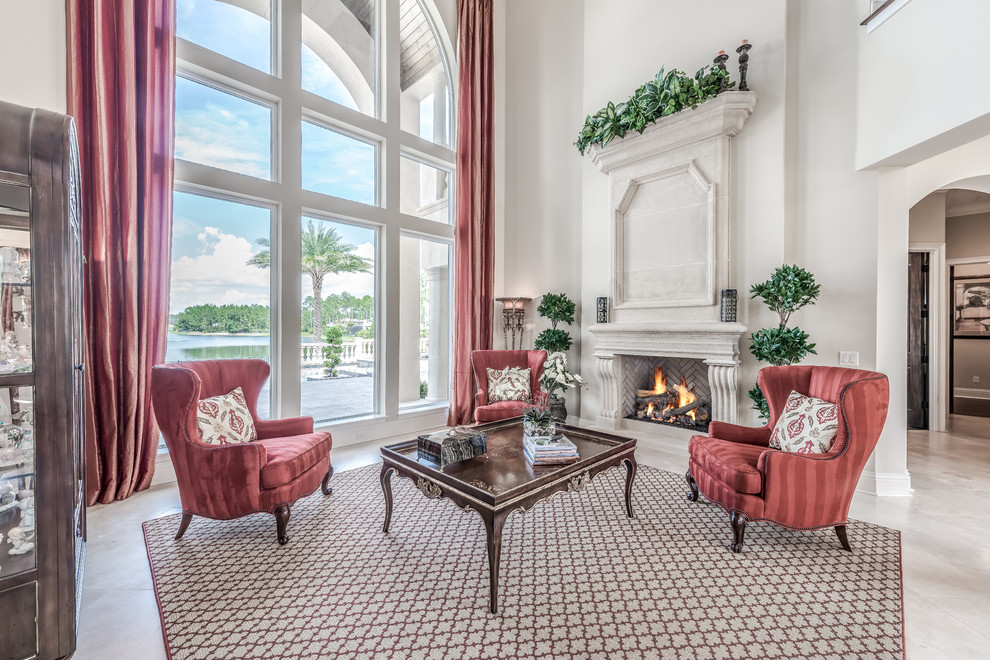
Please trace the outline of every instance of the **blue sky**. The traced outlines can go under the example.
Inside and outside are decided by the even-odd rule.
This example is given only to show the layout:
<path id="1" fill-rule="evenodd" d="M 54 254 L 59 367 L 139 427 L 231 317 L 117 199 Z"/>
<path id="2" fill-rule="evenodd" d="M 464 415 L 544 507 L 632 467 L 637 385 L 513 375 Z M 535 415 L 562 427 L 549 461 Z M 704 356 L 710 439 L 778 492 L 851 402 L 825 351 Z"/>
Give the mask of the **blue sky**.
<path id="1" fill-rule="evenodd" d="M 270 273 L 245 263 L 261 249 L 255 240 L 270 235 L 271 211 L 267 208 L 216 199 L 184 192 L 175 192 L 174 206 L 171 313 L 195 304 L 270 304 Z M 272 108 L 185 78 L 177 77 L 175 157 L 260 178 L 271 179 Z M 376 147 L 305 121 L 302 125 L 303 146 L 303 184 L 307 189 L 369 204 L 375 202 Z M 263 17 L 216 0 L 179 0 L 177 10 L 179 36 L 265 72 L 271 71 L 271 24 Z M 302 53 L 304 88 L 355 110 L 357 106 L 334 72 L 306 46 Z M 345 291 L 357 295 L 374 294 L 374 277 L 369 274 L 345 274 L 326 278 L 323 295 Z M 334 222 L 333 226 L 362 256 L 375 257 L 375 231 Z M 312 293 L 308 277 L 303 277 L 303 298 Z"/>

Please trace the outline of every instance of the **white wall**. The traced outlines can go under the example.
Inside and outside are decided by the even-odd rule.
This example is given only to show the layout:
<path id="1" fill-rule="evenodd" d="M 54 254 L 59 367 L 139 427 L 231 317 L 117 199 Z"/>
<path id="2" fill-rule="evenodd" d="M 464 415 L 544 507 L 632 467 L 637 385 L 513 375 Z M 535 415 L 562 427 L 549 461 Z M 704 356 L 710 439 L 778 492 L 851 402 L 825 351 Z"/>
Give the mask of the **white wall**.
<path id="1" fill-rule="evenodd" d="M 874 262 L 877 248 L 877 173 L 855 171 L 855 132 L 850 129 L 856 117 L 856 99 L 848 84 L 858 65 L 855 44 L 863 4 L 852 0 L 832 3 L 789 1 L 789 65 L 797 72 L 789 82 L 788 118 L 796 127 L 789 136 L 788 191 L 794 200 L 788 218 L 784 262 L 798 264 L 815 274 L 822 289 L 820 300 L 791 318 L 811 335 L 818 354 L 803 361 L 810 364 L 838 365 L 838 351 L 858 351 L 861 368 L 873 369 L 876 364 L 876 317 L 877 275 Z"/>
<path id="2" fill-rule="evenodd" d="M 970 215 L 951 217 L 945 219 L 946 255 L 948 259 L 990 256 L 990 212 Z M 990 266 L 988 266 L 985 271 L 990 273 Z"/>
<path id="3" fill-rule="evenodd" d="M 860 27 L 858 38 L 857 164 L 860 168 L 876 164 L 907 165 L 990 133 L 990 87 L 984 83 L 979 73 L 986 58 L 986 33 L 990 20 L 990 2 L 969 0 L 912 0 L 871 33 Z M 848 42 L 835 42 L 834 52 L 849 48 Z M 860 14 L 865 10 L 865 3 L 858 3 Z"/>
<path id="4" fill-rule="evenodd" d="M 4 2 L 0 10 L 2 17 L 0 23 L 0 100 L 31 107 L 38 107 L 65 113 L 66 107 L 65 3 L 60 0 L 23 0 L 14 2 Z"/>
<path id="5" fill-rule="evenodd" d="M 938 244 L 946 242 L 946 191 L 935 191 L 921 200 L 909 210 L 909 243 L 921 243 Z"/>
<path id="6" fill-rule="evenodd" d="M 582 318 L 594 317 L 594 307 L 581 306 L 581 235 L 580 156 L 572 144 L 584 115 L 581 110 L 583 25 L 583 4 L 572 0 L 546 0 L 536 3 L 518 0 L 504 2 L 505 33 L 510 37 L 503 45 L 504 75 L 500 105 L 505 126 L 497 134 L 504 143 L 504 156 L 501 163 L 504 178 L 503 223 L 504 250 L 500 257 L 496 295 L 526 296 L 534 299 L 528 304 L 523 348 L 531 348 L 537 334 L 550 324 L 537 316 L 536 308 L 543 293 L 565 293 L 579 304 L 575 325 L 567 328 L 576 341 L 568 359 L 578 373 L 582 348 L 579 342 Z M 501 305 L 496 304 L 495 347 L 502 348 Z M 579 394 L 574 391 L 567 396 L 571 415 L 577 412 Z"/>

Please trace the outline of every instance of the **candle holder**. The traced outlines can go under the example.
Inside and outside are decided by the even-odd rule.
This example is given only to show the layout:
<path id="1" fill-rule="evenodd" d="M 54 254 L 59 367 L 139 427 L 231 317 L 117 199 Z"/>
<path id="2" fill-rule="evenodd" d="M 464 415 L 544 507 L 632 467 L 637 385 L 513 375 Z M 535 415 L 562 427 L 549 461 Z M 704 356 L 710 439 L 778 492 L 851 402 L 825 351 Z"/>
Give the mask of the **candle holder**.
<path id="1" fill-rule="evenodd" d="M 601 324 L 609 322 L 609 301 L 608 297 L 598 297 L 596 301 L 597 317 L 597 323 Z"/>
<path id="2" fill-rule="evenodd" d="M 729 57 L 724 50 L 717 54 L 713 61 L 716 67 L 722 71 L 727 71 L 726 64 L 725 64 Z M 719 94 L 727 89 L 727 76 L 720 77 Z"/>
<path id="3" fill-rule="evenodd" d="M 740 81 L 738 91 L 749 91 L 747 79 L 748 65 L 749 57 L 748 53 L 752 46 L 747 40 L 743 40 L 741 44 L 736 50 L 739 56 L 738 61 L 739 67 Z"/>
<path id="4" fill-rule="evenodd" d="M 734 289 L 723 289 L 721 293 L 721 322 L 735 322 L 737 319 L 737 310 L 738 292 Z"/>
<path id="5" fill-rule="evenodd" d="M 503 336 L 506 348 L 512 350 L 517 350 L 522 348 L 522 342 L 525 313 L 524 305 L 533 299 L 526 297 L 503 297 L 495 299 L 503 304 Z M 518 333 L 518 348 L 516 347 L 517 339 Z M 511 333 L 511 344 L 509 339 Z"/>

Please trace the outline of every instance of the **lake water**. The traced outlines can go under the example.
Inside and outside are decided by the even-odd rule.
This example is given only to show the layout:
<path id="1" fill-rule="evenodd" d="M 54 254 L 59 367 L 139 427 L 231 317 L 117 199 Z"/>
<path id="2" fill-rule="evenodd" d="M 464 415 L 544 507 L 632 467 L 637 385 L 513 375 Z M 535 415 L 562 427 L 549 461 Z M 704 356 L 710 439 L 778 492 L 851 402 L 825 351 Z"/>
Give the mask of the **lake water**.
<path id="1" fill-rule="evenodd" d="M 190 335 L 169 333 L 165 362 L 218 359 L 245 358 L 256 358 L 270 360 L 270 337 L 266 335 L 253 336 L 243 335 Z"/>

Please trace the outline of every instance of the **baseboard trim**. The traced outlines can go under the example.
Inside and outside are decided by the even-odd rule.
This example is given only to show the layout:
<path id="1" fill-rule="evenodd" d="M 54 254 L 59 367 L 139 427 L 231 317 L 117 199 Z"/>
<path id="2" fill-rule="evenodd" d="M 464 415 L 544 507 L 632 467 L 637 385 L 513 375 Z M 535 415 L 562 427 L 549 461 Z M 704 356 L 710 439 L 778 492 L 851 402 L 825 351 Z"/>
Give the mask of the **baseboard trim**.
<path id="1" fill-rule="evenodd" d="M 155 486 L 163 484 L 172 483 L 177 481 L 175 471 L 169 455 L 166 451 L 157 455 L 151 486 Z"/>
<path id="2" fill-rule="evenodd" d="M 967 398 L 985 400 L 990 400 L 990 390 L 971 388 L 963 388 L 957 387 L 953 389 L 953 396 L 961 398 Z"/>
<path id="3" fill-rule="evenodd" d="M 902 473 L 877 473 L 870 471 L 864 471 L 856 488 L 857 492 L 862 492 L 883 497 L 907 497 L 913 495 L 909 470 Z"/>

